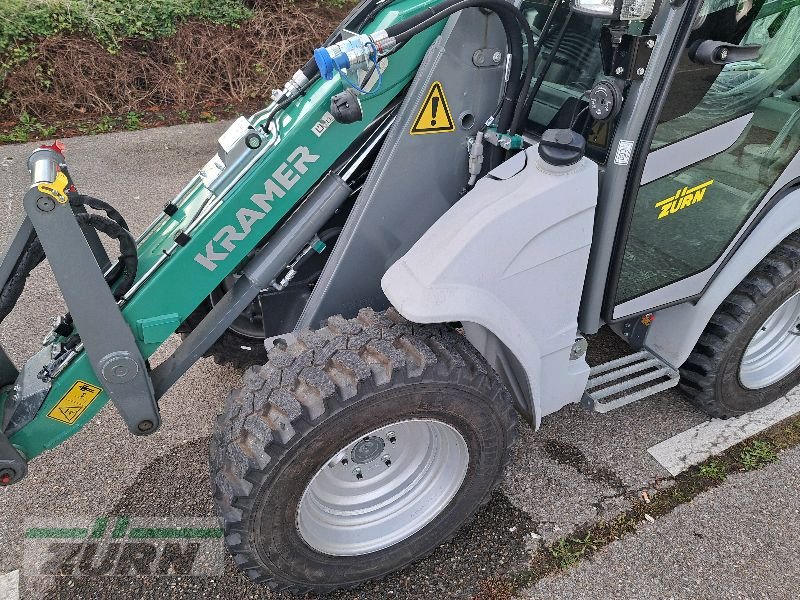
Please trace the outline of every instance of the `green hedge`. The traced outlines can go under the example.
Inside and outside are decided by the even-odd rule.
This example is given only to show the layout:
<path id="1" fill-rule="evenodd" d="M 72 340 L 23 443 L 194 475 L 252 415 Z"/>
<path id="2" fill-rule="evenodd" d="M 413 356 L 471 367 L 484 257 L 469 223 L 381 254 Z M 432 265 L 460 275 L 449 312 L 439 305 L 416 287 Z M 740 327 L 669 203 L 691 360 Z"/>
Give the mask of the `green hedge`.
<path id="1" fill-rule="evenodd" d="M 120 40 L 127 38 L 153 39 L 172 35 L 181 22 L 190 19 L 202 20 L 218 24 L 233 25 L 251 16 L 251 11 L 238 0 L 0 0 L 0 56 L 24 48 L 29 41 L 63 32 L 71 32 L 88 35 L 113 53 L 119 46 Z"/>

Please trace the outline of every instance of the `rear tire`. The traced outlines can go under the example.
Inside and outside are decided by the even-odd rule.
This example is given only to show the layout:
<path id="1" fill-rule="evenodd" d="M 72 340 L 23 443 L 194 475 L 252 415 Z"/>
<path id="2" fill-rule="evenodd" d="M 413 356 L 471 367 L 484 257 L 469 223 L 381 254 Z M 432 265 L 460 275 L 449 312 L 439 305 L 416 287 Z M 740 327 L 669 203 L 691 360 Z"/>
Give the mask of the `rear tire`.
<path id="1" fill-rule="evenodd" d="M 691 355 L 681 369 L 681 388 L 694 404 L 713 417 L 727 418 L 740 415 L 767 405 L 785 394 L 800 382 L 800 321 L 789 315 L 795 302 L 800 306 L 800 233 L 795 233 L 780 244 L 740 283 L 714 314 Z"/>
<path id="2" fill-rule="evenodd" d="M 464 337 L 444 326 L 421 326 L 409 323 L 392 309 L 380 314 L 365 308 L 355 320 L 332 317 L 321 331 L 300 333 L 296 344 L 270 349 L 267 365 L 247 370 L 244 387 L 231 395 L 212 435 L 211 461 L 214 498 L 227 544 L 238 566 L 252 579 L 278 590 L 324 593 L 381 577 L 425 556 L 454 535 L 489 498 L 509 460 L 517 423 L 511 399 L 491 368 Z M 375 485 L 385 492 L 380 502 L 368 500 Z M 404 447 L 406 432 L 417 432 Z M 418 498 L 416 508 L 404 508 Z"/>

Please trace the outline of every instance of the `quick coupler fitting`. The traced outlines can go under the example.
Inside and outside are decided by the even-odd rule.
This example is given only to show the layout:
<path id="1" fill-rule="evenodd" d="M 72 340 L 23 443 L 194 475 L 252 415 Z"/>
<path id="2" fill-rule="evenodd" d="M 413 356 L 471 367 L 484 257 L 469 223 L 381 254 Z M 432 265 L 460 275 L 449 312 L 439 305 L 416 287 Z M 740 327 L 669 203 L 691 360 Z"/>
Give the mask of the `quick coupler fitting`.
<path id="1" fill-rule="evenodd" d="M 289 81 L 286 82 L 282 90 L 274 90 L 272 96 L 272 100 L 276 102 L 292 100 L 301 94 L 301 92 L 309 81 L 305 74 L 300 70 L 298 70 Z"/>
<path id="2" fill-rule="evenodd" d="M 389 37 L 384 29 L 371 34 L 358 34 L 327 47 L 319 48 L 314 51 L 314 59 L 322 77 L 327 80 L 331 80 L 336 72 L 344 69 L 353 68 L 369 64 L 379 56 L 392 49 L 396 44 L 395 39 Z"/>

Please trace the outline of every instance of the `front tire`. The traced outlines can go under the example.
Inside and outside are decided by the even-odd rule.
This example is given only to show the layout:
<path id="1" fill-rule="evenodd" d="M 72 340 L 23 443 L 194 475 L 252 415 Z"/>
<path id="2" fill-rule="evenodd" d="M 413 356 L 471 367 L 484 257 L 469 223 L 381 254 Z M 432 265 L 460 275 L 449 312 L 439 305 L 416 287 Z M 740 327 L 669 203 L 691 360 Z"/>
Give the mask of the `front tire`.
<path id="1" fill-rule="evenodd" d="M 391 309 L 384 314 L 362 309 L 357 319 L 330 318 L 323 330 L 299 334 L 297 343 L 272 349 L 266 366 L 247 371 L 244 388 L 232 394 L 217 425 L 211 444 L 211 466 L 215 501 L 229 547 L 237 564 L 253 579 L 283 591 L 324 593 L 381 577 L 427 555 L 457 532 L 490 497 L 509 459 L 517 422 L 510 397 L 494 372 L 463 336 L 443 326 L 420 326 L 409 323 Z"/>
<path id="2" fill-rule="evenodd" d="M 800 233 L 794 233 L 774 249 L 737 287 L 716 311 L 687 361 L 681 369 L 681 387 L 693 403 L 713 417 L 727 418 L 740 415 L 767 405 L 785 394 L 800 382 Z"/>

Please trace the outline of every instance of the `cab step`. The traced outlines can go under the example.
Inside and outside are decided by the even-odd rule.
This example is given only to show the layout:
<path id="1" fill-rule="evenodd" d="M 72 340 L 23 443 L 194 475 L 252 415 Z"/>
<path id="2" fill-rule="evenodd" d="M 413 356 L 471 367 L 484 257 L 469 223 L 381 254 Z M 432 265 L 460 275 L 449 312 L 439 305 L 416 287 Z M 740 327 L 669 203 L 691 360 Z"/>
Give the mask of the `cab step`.
<path id="1" fill-rule="evenodd" d="M 678 371 L 647 350 L 642 350 L 633 354 L 592 367 L 582 402 L 588 408 L 597 412 L 605 413 L 676 386 L 680 377 Z"/>

